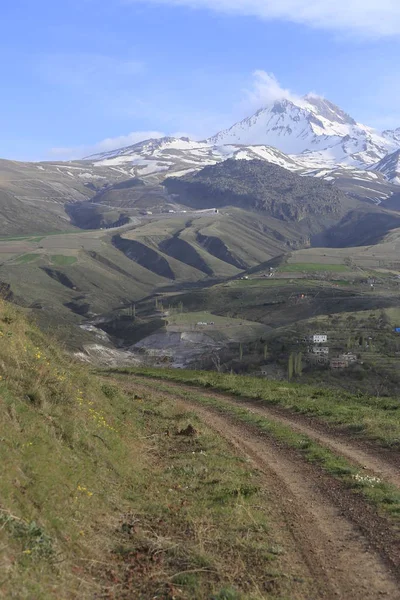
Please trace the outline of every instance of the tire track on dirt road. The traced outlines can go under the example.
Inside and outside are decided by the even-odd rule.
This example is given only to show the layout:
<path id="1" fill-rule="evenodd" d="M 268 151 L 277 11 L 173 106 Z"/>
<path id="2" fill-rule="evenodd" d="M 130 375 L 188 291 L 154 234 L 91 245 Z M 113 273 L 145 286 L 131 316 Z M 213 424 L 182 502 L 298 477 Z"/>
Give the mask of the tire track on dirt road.
<path id="1" fill-rule="evenodd" d="M 299 555 L 305 571 L 311 578 L 317 594 L 306 599 L 375 600 L 382 598 L 400 600 L 400 549 L 393 537 L 393 532 L 384 528 L 373 507 L 351 492 L 346 493 L 334 479 L 323 474 L 319 468 L 306 462 L 265 435 L 261 435 L 245 424 L 228 415 L 222 415 L 218 411 L 182 397 L 174 396 L 176 403 L 196 413 L 201 420 L 229 442 L 240 456 L 244 457 L 255 466 L 263 475 L 275 523 L 284 523 L 286 539 L 291 538 L 291 549 L 294 557 Z M 161 398 L 175 394 L 156 390 L 156 382 L 150 383 L 134 377 L 130 383 L 138 393 L 151 393 Z M 357 523 L 357 514 L 363 518 L 364 528 Z"/>
<path id="2" fill-rule="evenodd" d="M 361 440 L 356 439 L 346 432 L 336 430 L 328 425 L 310 417 L 288 412 L 290 410 L 269 405 L 265 402 L 249 398 L 245 399 L 227 394 L 210 391 L 201 387 L 185 385 L 180 390 L 191 390 L 201 395 L 219 399 L 234 406 L 241 406 L 250 412 L 264 417 L 271 421 L 278 422 L 289 427 L 294 431 L 304 435 L 328 448 L 338 455 L 345 458 L 378 477 L 394 485 L 400 489 L 400 453 L 396 451 L 391 451 Z M 168 382 L 163 380 L 161 385 L 175 389 L 180 386 L 176 383 Z"/>

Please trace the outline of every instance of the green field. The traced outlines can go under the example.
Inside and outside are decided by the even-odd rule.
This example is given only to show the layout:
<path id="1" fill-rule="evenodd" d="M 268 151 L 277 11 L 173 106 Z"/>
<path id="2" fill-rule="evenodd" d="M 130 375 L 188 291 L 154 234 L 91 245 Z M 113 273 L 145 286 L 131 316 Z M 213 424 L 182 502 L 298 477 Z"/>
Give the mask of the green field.
<path id="1" fill-rule="evenodd" d="M 278 287 L 282 286 L 283 284 L 282 280 L 278 279 L 270 278 L 263 278 L 249 277 L 249 279 L 236 279 L 231 281 L 224 286 L 229 287 L 245 288 L 252 287 L 263 287 L 267 288 Z M 284 285 L 290 284 L 294 284 L 295 281 L 286 280 Z"/>
<path id="2" fill-rule="evenodd" d="M 171 330 L 176 330 L 203 333 L 217 341 L 226 343 L 233 342 L 247 342 L 264 337 L 271 329 L 259 323 L 237 318 L 230 318 L 217 315 L 204 311 L 199 312 L 174 314 L 167 317 L 168 324 Z M 196 325 L 200 323 L 207 323 L 207 325 Z"/>
<path id="3" fill-rule="evenodd" d="M 73 256 L 57 255 L 53 255 L 50 257 L 52 263 L 57 266 L 69 266 L 74 264 L 77 262 L 77 258 Z"/>
<path id="4" fill-rule="evenodd" d="M 185 326 L 188 325 L 195 325 L 199 322 L 214 322 L 218 326 L 229 325 L 236 324 L 236 320 L 223 317 L 204 311 L 200 311 L 198 312 L 193 312 L 172 314 L 167 317 L 168 324 L 171 325 Z"/>
<path id="5" fill-rule="evenodd" d="M 340 264 L 318 263 L 302 263 L 288 262 L 288 263 L 279 267 L 278 271 L 283 272 L 317 272 L 321 271 L 334 272 L 348 272 L 352 270 L 348 266 Z"/>
<path id="6" fill-rule="evenodd" d="M 54 236 L 72 234 L 76 233 L 80 230 L 72 229 L 68 229 L 70 230 L 51 231 L 43 233 L 37 234 L 33 232 L 33 233 L 22 235 L 0 236 L 0 242 L 7 241 L 15 241 L 28 240 L 34 242 L 39 242 L 43 239 L 49 236 Z"/>
<path id="7" fill-rule="evenodd" d="M 30 253 L 28 253 L 18 257 L 15 261 L 21 264 L 24 264 L 32 262 L 40 258 L 40 254 Z"/>

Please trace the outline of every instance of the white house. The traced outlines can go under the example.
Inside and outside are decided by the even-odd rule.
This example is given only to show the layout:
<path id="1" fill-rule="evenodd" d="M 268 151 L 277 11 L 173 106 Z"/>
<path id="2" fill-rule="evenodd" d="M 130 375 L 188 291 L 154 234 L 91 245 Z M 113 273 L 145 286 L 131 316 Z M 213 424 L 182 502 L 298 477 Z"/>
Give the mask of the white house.
<path id="1" fill-rule="evenodd" d="M 312 349 L 312 353 L 322 355 L 328 355 L 329 353 L 329 347 L 318 346 L 314 346 Z"/>
<path id="2" fill-rule="evenodd" d="M 350 363 L 358 362 L 357 361 L 357 355 L 350 352 L 348 352 L 339 356 L 339 359 L 346 360 Z"/>
<path id="3" fill-rule="evenodd" d="M 325 334 L 315 334 L 311 336 L 311 341 L 316 344 L 321 343 L 326 343 L 328 340 L 328 336 Z"/>

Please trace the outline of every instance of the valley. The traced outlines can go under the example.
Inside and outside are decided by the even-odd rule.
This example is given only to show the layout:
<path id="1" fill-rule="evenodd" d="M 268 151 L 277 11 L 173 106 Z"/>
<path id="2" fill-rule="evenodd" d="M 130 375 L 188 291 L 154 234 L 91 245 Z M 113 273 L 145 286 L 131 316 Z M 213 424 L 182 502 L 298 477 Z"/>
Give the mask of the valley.
<path id="1" fill-rule="evenodd" d="M 72 221 L 68 231 L 5 236 L 0 241 L 0 278 L 4 295 L 29 311 L 41 327 L 58 338 L 81 359 L 106 366 L 143 364 L 229 371 L 286 379 L 291 356 L 299 356 L 303 381 L 325 380 L 329 385 L 366 390 L 372 383 L 383 393 L 392 393 L 399 379 L 396 334 L 400 264 L 397 259 L 400 213 L 341 191 L 333 183 L 295 173 L 261 160 L 227 160 L 193 173 L 155 183 L 136 178 L 115 182 L 100 191 L 89 188 L 87 200 L 64 199 L 64 208 Z M 303 340 L 319 330 L 326 332 L 331 343 L 326 358 L 313 356 L 312 347 Z M 343 372 L 333 370 L 330 363 L 347 352 L 356 353 L 358 361 Z M 375 342 L 355 342 L 362 322 L 365 338 Z"/>

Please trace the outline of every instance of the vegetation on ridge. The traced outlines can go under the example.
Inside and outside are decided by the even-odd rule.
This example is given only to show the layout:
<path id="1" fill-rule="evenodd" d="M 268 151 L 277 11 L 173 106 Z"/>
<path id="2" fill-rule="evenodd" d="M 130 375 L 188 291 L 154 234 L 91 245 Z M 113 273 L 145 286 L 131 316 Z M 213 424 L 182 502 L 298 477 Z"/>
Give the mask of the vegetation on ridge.
<path id="1" fill-rule="evenodd" d="M 287 221 L 300 221 L 307 217 L 330 217 L 338 220 L 347 208 L 358 204 L 332 185 L 311 177 L 304 177 L 262 160 L 241 160 L 229 159 L 221 163 L 207 167 L 196 173 L 177 178 L 166 179 L 164 183 L 170 193 L 179 194 L 182 202 L 195 208 L 205 208 L 233 206 L 267 212 L 270 216 Z"/>

